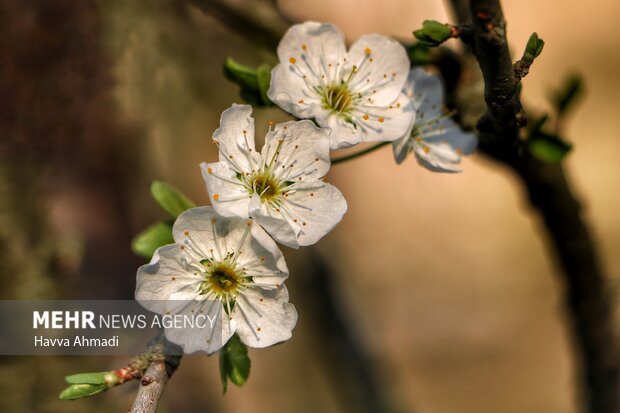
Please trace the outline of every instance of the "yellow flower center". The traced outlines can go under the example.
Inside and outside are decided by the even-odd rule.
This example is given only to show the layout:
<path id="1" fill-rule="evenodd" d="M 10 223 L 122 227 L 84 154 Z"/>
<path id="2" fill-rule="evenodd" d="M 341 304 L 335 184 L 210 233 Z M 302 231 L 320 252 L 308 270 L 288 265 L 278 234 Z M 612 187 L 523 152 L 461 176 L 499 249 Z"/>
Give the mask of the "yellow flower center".
<path id="1" fill-rule="evenodd" d="M 336 84 L 324 87 L 322 91 L 323 103 L 324 108 L 340 114 L 346 113 L 352 104 L 352 96 L 345 82 L 340 84 Z"/>

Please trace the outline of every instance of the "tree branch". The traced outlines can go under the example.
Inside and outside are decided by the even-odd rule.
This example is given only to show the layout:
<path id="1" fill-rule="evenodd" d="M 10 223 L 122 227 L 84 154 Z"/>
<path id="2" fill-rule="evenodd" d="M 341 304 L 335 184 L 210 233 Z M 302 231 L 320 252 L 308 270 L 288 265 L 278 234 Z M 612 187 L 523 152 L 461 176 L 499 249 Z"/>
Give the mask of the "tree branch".
<path id="1" fill-rule="evenodd" d="M 526 125 L 526 119 L 520 101 L 517 89 L 519 82 L 515 75 L 506 37 L 506 26 L 499 0 L 471 0 L 470 5 L 470 13 L 472 20 L 472 30 L 473 36 L 468 40 L 472 51 L 479 63 L 483 76 L 485 87 L 484 96 L 488 111 L 479 121 L 477 127 L 483 133 L 485 138 L 481 144 L 496 157 L 513 157 L 516 153 L 515 149 L 519 142 L 519 127 Z"/>
<path id="2" fill-rule="evenodd" d="M 543 219 L 554 254 L 562 268 L 568 312 L 572 329 L 572 334 L 581 366 L 579 367 L 585 389 L 585 411 L 593 413 L 615 413 L 620 411 L 619 389 L 620 377 L 620 361 L 618 355 L 618 342 L 616 337 L 612 298 L 600 262 L 596 247 L 581 213 L 581 207 L 570 189 L 563 167 L 559 164 L 546 164 L 533 158 L 528 152 L 524 152 L 511 167 L 521 178 L 527 190 L 531 204 L 538 210 Z"/>
<path id="3" fill-rule="evenodd" d="M 594 242 L 581 213 L 581 207 L 571 190 L 562 165 L 545 163 L 533 157 L 524 146 L 520 138 L 520 129 L 526 122 L 518 92 L 519 79 L 515 75 L 506 37 L 506 26 L 499 0 L 469 0 L 473 34 L 467 41 L 479 64 L 485 83 L 484 97 L 488 111 L 479 121 L 477 126 L 480 132 L 480 149 L 490 157 L 512 169 L 520 178 L 528 194 L 531 205 L 541 214 L 553 252 L 562 270 L 562 277 L 566 290 L 566 303 L 585 389 L 585 411 L 593 413 L 620 413 L 620 364 L 612 301 Z M 455 14 L 461 18 L 465 15 L 461 9 L 455 9 Z M 462 4 L 460 0 L 450 0 L 453 5 Z"/>
<path id="4" fill-rule="evenodd" d="M 155 351 L 159 353 L 157 357 L 148 356 L 151 361 L 143 376 L 132 408 L 130 413 L 155 413 L 158 405 L 168 380 L 172 376 L 179 365 L 181 360 L 182 349 L 178 346 L 166 340 L 165 336 L 161 334 L 149 343 L 149 347 L 146 353 Z"/>

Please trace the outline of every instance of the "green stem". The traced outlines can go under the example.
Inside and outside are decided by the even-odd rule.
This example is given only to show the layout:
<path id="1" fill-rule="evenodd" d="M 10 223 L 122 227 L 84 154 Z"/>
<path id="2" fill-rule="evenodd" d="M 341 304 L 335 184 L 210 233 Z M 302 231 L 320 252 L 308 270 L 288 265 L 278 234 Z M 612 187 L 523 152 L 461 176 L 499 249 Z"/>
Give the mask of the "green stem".
<path id="1" fill-rule="evenodd" d="M 381 142 L 374 145 L 361 151 L 357 152 L 337 158 L 331 159 L 331 163 L 332 165 L 340 163 L 351 160 L 369 153 L 374 151 L 382 147 L 391 143 L 392 142 L 387 141 Z"/>

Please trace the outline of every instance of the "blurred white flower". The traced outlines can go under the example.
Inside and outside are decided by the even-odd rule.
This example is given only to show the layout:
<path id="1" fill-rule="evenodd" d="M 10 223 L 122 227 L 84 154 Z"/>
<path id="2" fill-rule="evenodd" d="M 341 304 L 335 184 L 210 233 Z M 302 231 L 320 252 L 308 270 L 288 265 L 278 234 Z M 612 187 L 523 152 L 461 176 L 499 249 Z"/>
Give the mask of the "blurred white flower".
<path id="1" fill-rule="evenodd" d="M 251 105 L 234 105 L 222 113 L 220 128 L 212 136 L 219 149 L 219 163 L 201 164 L 202 173 L 214 208 L 219 215 L 227 217 L 254 218 L 276 241 L 293 248 L 314 244 L 331 230 L 342 218 L 347 209 L 346 201 L 338 189 L 322 180 L 330 167 L 328 131 L 317 127 L 309 120 L 278 124 L 266 134 L 265 143 L 260 153 L 256 151 L 254 140 L 254 122 Z"/>
<path id="2" fill-rule="evenodd" d="M 288 292 L 283 283 L 289 273 L 282 254 L 277 245 L 260 227 L 248 219 L 226 219 L 217 216 L 211 207 L 198 207 L 184 212 L 177 219 L 173 228 L 173 235 L 176 243 L 159 248 L 150 263 L 139 268 L 137 275 L 136 300 L 147 309 L 161 314 L 188 315 L 205 314 L 215 321 L 214 328 L 167 328 L 165 334 L 169 340 L 181 346 L 187 354 L 200 350 L 212 353 L 220 349 L 235 332 L 246 345 L 253 347 L 266 347 L 290 338 L 297 319 L 297 313 L 293 305 L 288 302 Z"/>
<path id="3" fill-rule="evenodd" d="M 449 113 L 445 113 L 443 107 L 443 85 L 438 77 L 427 73 L 423 69 L 415 68 L 410 71 L 404 93 L 411 98 L 416 111 L 415 121 L 410 125 L 407 133 L 400 139 L 393 142 L 394 155 L 397 163 L 402 163 L 409 153 L 413 153 L 420 164 L 431 171 L 440 172 L 460 172 L 461 170 L 458 166 L 461 160 L 461 156 L 471 154 L 477 146 L 477 139 L 474 134 L 465 132 L 452 120 Z"/>
<path id="4" fill-rule="evenodd" d="M 319 125 L 331 129 L 331 149 L 345 148 L 363 141 L 390 141 L 402 137 L 414 119 L 414 112 L 409 99 L 401 93 L 409 70 L 409 60 L 402 45 L 386 36 L 375 34 L 366 35 L 358 39 L 347 52 L 343 35 L 334 25 L 314 22 L 306 22 L 291 27 L 281 40 L 277 52 L 280 63 L 273 69 L 270 88 L 267 93 L 271 100 L 286 111 L 299 118 L 314 118 Z"/>

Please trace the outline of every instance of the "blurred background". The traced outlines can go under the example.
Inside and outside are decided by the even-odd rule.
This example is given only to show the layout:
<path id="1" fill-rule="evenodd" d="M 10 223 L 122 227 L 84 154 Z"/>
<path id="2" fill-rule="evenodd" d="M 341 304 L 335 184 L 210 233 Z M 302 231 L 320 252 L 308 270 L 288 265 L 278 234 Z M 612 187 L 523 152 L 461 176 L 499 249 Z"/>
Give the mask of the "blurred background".
<path id="1" fill-rule="evenodd" d="M 350 208 L 342 223 L 315 247 L 285 252 L 292 275 L 288 285 L 300 318 L 292 340 L 268 350 L 251 350 L 252 372 L 247 386 L 221 394 L 217 357 L 187 356 L 170 382 L 161 403 L 159 412 L 329 412 L 516 413 L 520 412 L 577 413 L 574 358 L 563 309 L 563 290 L 537 217 L 532 214 L 514 176 L 478 154 L 464 161 L 464 173 L 456 175 L 431 174 L 411 160 L 397 167 L 388 148 L 361 159 L 333 167 L 327 178 L 344 192 Z M 275 61 L 272 55 L 204 11 L 200 1 L 139 1 L 2 0 L 0 8 L 0 299 L 132 299 L 136 268 L 144 262 L 130 251 L 130 241 L 137 232 L 165 215 L 150 198 L 148 188 L 154 178 L 172 183 L 201 205 L 209 203 L 198 168 L 200 161 L 214 161 L 217 155 L 209 141 L 223 110 L 239 100 L 237 87 L 224 80 L 221 67 L 227 56 L 249 65 Z M 547 43 L 523 84 L 526 104 L 543 112 L 549 94 L 564 76 L 577 71 L 585 76 L 587 95 L 567 125 L 566 134 L 576 147 L 566 162 L 577 193 L 581 197 L 613 286 L 620 277 L 619 144 L 620 49 L 615 30 L 620 2 L 602 0 L 587 6 L 576 0 L 503 0 L 510 40 L 517 55 L 535 30 Z M 94 398 L 70 402 L 56 400 L 66 374 L 90 370 L 99 371 L 124 366 L 126 357 L 2 357 L 0 367 L 0 411 L 29 412 L 127 412 L 138 384 L 124 385 Z M 329 21 L 341 27 L 350 42 L 363 33 L 380 32 L 408 41 L 424 19 L 448 20 L 445 4 L 436 0 L 283 0 L 276 2 L 285 19 Z M 280 111 L 256 110 L 258 136 L 264 136 L 267 121 L 287 119 Z M 284 24 L 268 0 L 259 9 L 268 24 Z M 243 0 L 234 0 L 232 6 L 246 8 Z"/>

